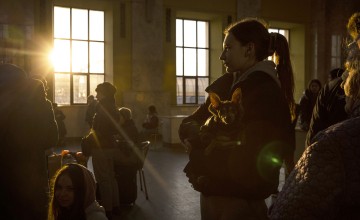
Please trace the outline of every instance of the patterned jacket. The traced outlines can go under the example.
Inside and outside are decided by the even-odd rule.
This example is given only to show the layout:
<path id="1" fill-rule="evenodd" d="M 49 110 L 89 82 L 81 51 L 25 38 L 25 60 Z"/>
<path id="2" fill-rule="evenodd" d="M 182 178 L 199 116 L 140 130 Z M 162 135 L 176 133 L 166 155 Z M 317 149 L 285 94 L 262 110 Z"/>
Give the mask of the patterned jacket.
<path id="1" fill-rule="evenodd" d="M 306 150 L 298 162 L 295 168 L 288 178 L 276 201 L 270 209 L 270 219 L 360 219 L 360 116 L 336 124 L 321 132 L 314 138 L 312 144 Z"/>

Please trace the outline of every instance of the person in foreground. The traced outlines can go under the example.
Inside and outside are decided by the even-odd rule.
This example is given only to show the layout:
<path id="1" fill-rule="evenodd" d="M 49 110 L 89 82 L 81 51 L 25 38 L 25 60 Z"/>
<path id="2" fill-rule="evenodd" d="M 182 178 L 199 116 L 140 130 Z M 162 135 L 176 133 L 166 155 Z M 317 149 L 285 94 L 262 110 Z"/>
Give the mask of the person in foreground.
<path id="1" fill-rule="evenodd" d="M 67 164 L 60 169 L 56 174 L 51 185 L 51 200 L 49 205 L 48 220 L 59 220 L 63 219 L 70 220 L 107 220 L 104 208 L 98 204 L 95 197 L 96 195 L 96 183 L 93 174 L 85 167 L 79 164 Z"/>
<path id="2" fill-rule="evenodd" d="M 48 195 L 47 156 L 51 148 L 55 147 L 58 140 L 58 131 L 51 103 L 46 97 L 46 91 L 44 85 L 41 81 L 28 77 L 24 70 L 17 66 L 10 64 L 0 64 L 0 98 L 1 102 L 0 109 L 0 147 L 1 151 L 0 158 L 0 165 L 2 169 L 2 178 L 0 182 L 0 213 L 1 219 L 26 219 L 30 220 L 45 219 L 47 214 Z"/>
<path id="3" fill-rule="evenodd" d="M 360 214 L 359 210 L 360 204 L 360 192 L 359 188 L 360 182 L 360 87 L 360 51 L 345 63 L 349 74 L 345 82 L 344 87 L 346 98 L 345 111 L 349 114 L 349 119 L 338 123 L 320 132 L 315 136 L 310 145 L 303 154 L 285 183 L 285 184 L 276 201 L 270 209 L 270 219 L 360 219 Z"/>
<path id="4" fill-rule="evenodd" d="M 229 157 L 225 160 L 224 178 L 217 178 L 211 175 L 203 176 L 194 175 L 191 167 L 187 166 L 184 170 L 195 190 L 200 192 L 201 214 L 202 220 L 215 219 L 267 219 L 267 209 L 264 199 L 277 192 L 279 180 L 279 171 L 285 157 L 292 170 L 294 148 L 295 144 L 294 130 L 291 124 L 291 116 L 294 111 L 295 105 L 293 97 L 293 76 L 286 39 L 282 35 L 275 33 L 269 34 L 263 23 L 256 19 L 247 18 L 231 25 L 225 30 L 225 37 L 223 45 L 223 51 L 220 58 L 223 62 L 227 72 L 206 88 L 206 92 L 216 93 L 221 100 L 230 100 L 233 93 L 237 88 L 241 88 L 242 94 L 242 104 L 244 109 L 243 128 L 244 141 L 233 147 Z M 195 134 L 198 129 L 211 115 L 208 109 L 210 97 L 193 114 L 183 120 L 179 130 L 180 139 L 186 144 L 191 146 L 190 160 L 196 159 L 193 154 L 201 155 L 204 148 L 199 137 Z M 275 53 L 279 61 L 279 65 L 265 59 Z"/>

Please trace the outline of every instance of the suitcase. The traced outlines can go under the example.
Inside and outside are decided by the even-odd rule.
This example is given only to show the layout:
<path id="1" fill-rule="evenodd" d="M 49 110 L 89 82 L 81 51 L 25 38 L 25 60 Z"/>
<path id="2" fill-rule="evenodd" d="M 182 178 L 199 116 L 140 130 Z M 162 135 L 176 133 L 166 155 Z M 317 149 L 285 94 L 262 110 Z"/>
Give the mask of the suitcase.
<path id="1" fill-rule="evenodd" d="M 133 166 L 121 166 L 117 165 L 116 167 L 115 165 L 115 177 L 118 184 L 119 196 L 120 205 L 130 205 L 134 204 L 137 197 L 137 167 Z"/>

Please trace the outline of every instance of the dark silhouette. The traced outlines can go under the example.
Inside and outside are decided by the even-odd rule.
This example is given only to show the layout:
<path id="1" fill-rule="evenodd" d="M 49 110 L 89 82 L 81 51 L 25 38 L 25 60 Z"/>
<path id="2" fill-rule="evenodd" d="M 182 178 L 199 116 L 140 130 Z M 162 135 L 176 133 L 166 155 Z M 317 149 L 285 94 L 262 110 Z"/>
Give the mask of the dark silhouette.
<path id="1" fill-rule="evenodd" d="M 327 128 L 332 125 L 344 120 L 348 117 L 346 113 L 344 108 L 345 104 L 345 94 L 343 89 L 341 85 L 343 81 L 342 77 L 338 77 L 333 80 L 328 82 L 320 91 L 313 110 L 310 123 L 309 129 L 306 138 L 306 146 L 309 146 L 312 139 L 319 132 Z M 340 72 L 343 69 L 339 69 Z"/>
<path id="2" fill-rule="evenodd" d="M 57 122 L 59 138 L 59 140 L 57 144 L 57 147 L 61 147 L 65 146 L 65 137 L 67 133 L 66 127 L 64 121 L 66 117 L 62 111 L 62 110 L 58 108 L 58 104 L 56 103 L 52 103 L 53 108 L 56 122 Z"/>
<path id="3" fill-rule="evenodd" d="M 92 127 L 93 119 L 93 118 L 95 114 L 96 109 L 97 101 L 93 95 L 89 95 L 87 99 L 87 106 L 88 104 L 86 111 L 85 120 L 88 124 L 90 128 Z"/>
<path id="4" fill-rule="evenodd" d="M 132 111 L 128 108 L 123 107 L 118 110 L 120 115 L 119 119 L 122 132 L 120 133 L 119 146 L 119 150 L 115 157 L 116 158 L 114 162 L 115 166 L 115 171 L 119 189 L 119 197 L 120 205 L 133 205 L 137 197 L 137 183 L 136 178 L 138 167 L 139 169 L 141 155 L 139 139 L 139 133 L 132 118 Z"/>
<path id="5" fill-rule="evenodd" d="M 96 98 L 99 102 L 96 107 L 96 112 L 93 120 L 92 131 L 96 137 L 96 146 L 92 150 L 92 159 L 95 176 L 98 183 L 101 197 L 100 204 L 105 208 L 107 217 L 111 220 L 113 209 L 117 210 L 119 206 L 118 187 L 115 177 L 114 166 L 114 155 L 117 151 L 114 140 L 114 136 L 119 134 L 118 128 L 119 114 L 115 102 L 115 97 L 116 89 L 110 82 L 105 82 L 98 85 L 95 91 L 97 92 Z"/>
<path id="6" fill-rule="evenodd" d="M 14 65 L 8 64 L 2 64 L 0 67 L 0 98 L 1 102 L 0 111 L 0 134 L 1 146 L 0 163 L 3 179 L 1 180 L 0 191 L 1 198 L 0 203 L 0 211 L 2 219 L 46 219 L 47 213 L 48 180 L 47 169 L 46 151 L 55 146 L 58 140 L 58 133 L 51 102 L 47 100 L 44 86 L 41 81 L 34 79 L 28 78 L 23 70 Z"/>
<path id="7" fill-rule="evenodd" d="M 142 140 L 149 140 L 151 134 L 156 134 L 158 133 L 159 119 L 157 115 L 157 111 L 155 106 L 153 105 L 152 105 L 148 107 L 148 112 L 144 121 L 142 125 L 143 128 L 141 132 Z"/>
<path id="8" fill-rule="evenodd" d="M 322 86 L 320 81 L 316 79 L 312 79 L 308 84 L 308 88 L 305 90 L 303 95 L 300 100 L 299 107 L 300 105 L 299 120 L 299 125 L 302 130 L 307 131 L 308 131 L 310 124 L 311 119 L 313 110 L 320 90 Z"/>

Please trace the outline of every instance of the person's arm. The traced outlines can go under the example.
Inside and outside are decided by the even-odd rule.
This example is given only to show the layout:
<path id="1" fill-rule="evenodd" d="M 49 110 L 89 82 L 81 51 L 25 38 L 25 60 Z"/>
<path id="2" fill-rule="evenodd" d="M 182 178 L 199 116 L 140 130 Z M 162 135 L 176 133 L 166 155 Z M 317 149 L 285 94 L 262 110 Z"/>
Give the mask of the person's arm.
<path id="1" fill-rule="evenodd" d="M 328 120 L 328 116 L 325 104 L 327 98 L 328 84 L 326 84 L 320 91 L 315 104 L 312 114 L 309 129 L 306 136 L 306 142 L 305 140 L 306 147 L 310 145 L 313 138 L 318 132 L 326 128 L 324 122 Z"/>

